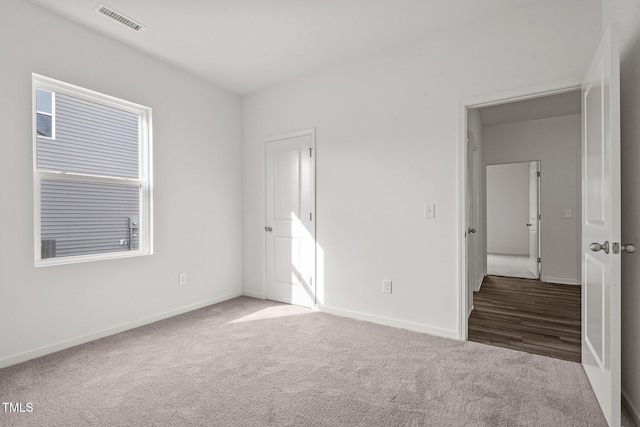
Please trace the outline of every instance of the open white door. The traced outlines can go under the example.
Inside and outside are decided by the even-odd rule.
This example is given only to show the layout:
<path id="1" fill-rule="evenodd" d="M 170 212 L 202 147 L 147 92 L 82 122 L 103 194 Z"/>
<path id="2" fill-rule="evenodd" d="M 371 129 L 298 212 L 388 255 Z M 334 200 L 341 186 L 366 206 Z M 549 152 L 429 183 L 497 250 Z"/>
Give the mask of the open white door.
<path id="1" fill-rule="evenodd" d="M 468 131 L 467 144 L 467 156 L 466 207 L 466 218 L 467 230 L 465 234 L 466 240 L 466 257 L 465 257 L 467 276 L 467 316 L 473 305 L 473 290 L 476 281 L 477 273 L 475 270 L 475 262 L 474 258 L 478 256 L 473 249 L 475 245 L 474 241 L 476 234 L 477 221 L 474 214 L 475 213 L 474 192 L 474 167 L 474 152 L 475 150 L 472 133 Z"/>
<path id="2" fill-rule="evenodd" d="M 539 252 L 539 180 L 540 164 L 537 160 L 529 163 L 529 220 L 528 224 L 529 230 L 529 270 L 535 278 L 539 278 L 539 264 L 538 259 L 540 255 Z"/>
<path id="3" fill-rule="evenodd" d="M 314 207 L 315 195 L 315 173 L 313 152 L 315 142 L 314 131 L 309 131 L 289 135 L 268 141 L 266 145 L 266 222 L 265 226 L 266 238 L 266 299 L 309 307 L 313 307 L 315 303 L 315 214 Z"/>
<path id="4" fill-rule="evenodd" d="M 620 128 L 619 57 L 617 32 L 614 26 L 607 32 L 594 58 L 583 83 L 582 92 L 583 139 L 582 144 L 582 301 L 582 364 L 609 425 L 613 427 L 621 426 L 621 347 L 620 236 L 621 211 L 620 188 Z"/>

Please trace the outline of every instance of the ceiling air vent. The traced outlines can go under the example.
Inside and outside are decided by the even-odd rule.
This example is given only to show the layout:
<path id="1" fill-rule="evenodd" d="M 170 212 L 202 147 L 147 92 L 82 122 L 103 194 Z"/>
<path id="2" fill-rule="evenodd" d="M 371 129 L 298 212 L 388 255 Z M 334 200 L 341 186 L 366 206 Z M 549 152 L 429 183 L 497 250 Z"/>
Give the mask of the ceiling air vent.
<path id="1" fill-rule="evenodd" d="M 147 27 L 140 23 L 126 16 L 103 4 L 99 4 L 95 9 L 97 12 L 102 14 L 132 29 L 139 32 L 145 30 Z"/>

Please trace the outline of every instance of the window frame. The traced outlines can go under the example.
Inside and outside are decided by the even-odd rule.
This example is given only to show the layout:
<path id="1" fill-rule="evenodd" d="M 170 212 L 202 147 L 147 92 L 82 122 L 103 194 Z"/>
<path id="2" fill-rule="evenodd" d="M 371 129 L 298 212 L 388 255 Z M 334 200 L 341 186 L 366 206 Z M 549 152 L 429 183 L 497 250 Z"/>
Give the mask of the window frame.
<path id="1" fill-rule="evenodd" d="M 56 93 L 39 87 L 38 89 L 44 90 L 51 93 L 51 113 L 41 111 L 37 109 L 37 94 L 36 96 L 36 100 L 34 103 L 34 108 L 36 116 L 36 134 L 38 137 L 47 139 L 51 140 L 55 140 L 56 135 L 55 128 L 56 130 L 55 122 L 56 124 L 55 116 L 56 112 L 55 107 L 55 103 Z M 51 117 L 51 135 L 50 137 L 42 135 L 37 135 L 37 115 L 39 114 L 46 115 Z"/>
<path id="2" fill-rule="evenodd" d="M 37 267 L 143 256 L 153 254 L 153 224 L 152 141 L 152 109 L 148 107 L 34 73 L 32 73 L 32 140 L 33 160 L 34 246 L 34 266 Z M 38 169 L 37 160 L 38 138 L 54 139 L 37 135 L 37 110 L 36 103 L 37 89 L 52 91 L 52 103 L 55 98 L 55 94 L 59 93 L 136 114 L 140 117 L 139 124 L 139 174 L 138 179 L 87 174 L 83 173 Z M 140 226 L 138 230 L 139 236 L 139 248 L 134 250 L 49 258 L 41 259 L 41 180 L 88 182 L 139 186 Z"/>

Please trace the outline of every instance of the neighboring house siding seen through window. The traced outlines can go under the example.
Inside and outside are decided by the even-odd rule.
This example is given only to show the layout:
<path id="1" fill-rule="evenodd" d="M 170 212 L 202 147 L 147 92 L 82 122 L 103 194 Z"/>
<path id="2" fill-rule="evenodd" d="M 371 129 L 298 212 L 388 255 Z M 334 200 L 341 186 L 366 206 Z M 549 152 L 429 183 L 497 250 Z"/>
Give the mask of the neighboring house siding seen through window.
<path id="1" fill-rule="evenodd" d="M 54 114 L 55 102 L 55 95 L 53 92 L 37 89 L 36 94 L 36 104 L 37 126 L 37 136 L 45 138 L 55 138 L 55 118 Z"/>
<path id="2" fill-rule="evenodd" d="M 40 76 L 34 74 L 34 189 L 36 209 L 35 222 L 36 245 L 34 253 L 36 265 L 47 265 L 151 254 L 151 109 L 142 106 Z"/>

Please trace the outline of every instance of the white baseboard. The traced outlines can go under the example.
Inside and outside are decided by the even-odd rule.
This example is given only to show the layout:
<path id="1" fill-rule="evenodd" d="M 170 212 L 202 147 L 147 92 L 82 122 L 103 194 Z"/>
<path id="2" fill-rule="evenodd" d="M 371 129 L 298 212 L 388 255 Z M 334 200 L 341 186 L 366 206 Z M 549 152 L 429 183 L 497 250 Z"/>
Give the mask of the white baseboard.
<path id="1" fill-rule="evenodd" d="M 315 310 L 343 317 L 345 317 L 367 321 L 378 324 L 419 332 L 426 333 L 447 338 L 458 339 L 458 334 L 457 330 L 451 330 L 432 326 L 413 322 L 393 319 L 354 311 L 325 306 L 318 304 Z"/>
<path id="2" fill-rule="evenodd" d="M 467 314 L 467 320 L 468 320 L 471 314 L 475 307 L 474 306 L 473 304 Z"/>
<path id="3" fill-rule="evenodd" d="M 266 296 L 261 293 L 243 290 L 242 293 L 243 296 L 245 296 L 249 297 L 263 300 L 267 298 L 264 297 Z"/>
<path id="4" fill-rule="evenodd" d="M 622 389 L 622 403 L 625 408 L 634 422 L 635 422 L 636 426 L 640 426 L 640 409 L 632 403 L 628 395 L 624 389 Z"/>
<path id="5" fill-rule="evenodd" d="M 74 338 L 38 348 L 0 359 L 0 368 L 6 367 L 20 363 L 82 344 L 132 329 L 161 320 L 221 302 L 241 296 L 243 292 L 239 291 L 230 294 L 196 303 L 144 318 Z"/>
<path id="6" fill-rule="evenodd" d="M 574 278 L 566 278 L 552 277 L 548 276 L 546 277 L 541 277 L 541 280 L 548 283 L 566 284 L 573 285 L 579 285 L 580 283 Z"/>
<path id="7" fill-rule="evenodd" d="M 475 292 L 476 292 L 480 291 L 483 281 L 485 277 L 485 273 L 481 274 L 478 282 L 476 286 Z"/>
<path id="8" fill-rule="evenodd" d="M 495 251 L 493 252 L 487 252 L 487 255 L 507 256 L 517 256 L 521 257 L 524 256 L 529 257 L 529 252 L 524 253 L 510 252 Z"/>

